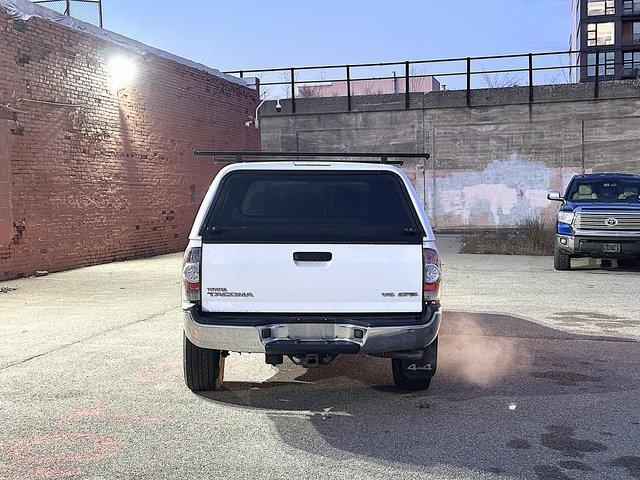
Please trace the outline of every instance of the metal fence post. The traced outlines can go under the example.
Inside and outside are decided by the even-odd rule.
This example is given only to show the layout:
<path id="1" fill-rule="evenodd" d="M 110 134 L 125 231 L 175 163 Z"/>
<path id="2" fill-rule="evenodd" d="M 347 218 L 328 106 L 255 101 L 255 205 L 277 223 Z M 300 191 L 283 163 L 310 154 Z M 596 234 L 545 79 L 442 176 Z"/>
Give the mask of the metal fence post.
<path id="1" fill-rule="evenodd" d="M 598 52 L 594 55 L 596 56 L 595 67 L 594 89 L 594 98 L 598 98 L 599 96 L 599 62 L 600 56 Z"/>
<path id="2" fill-rule="evenodd" d="M 296 105 L 295 84 L 295 76 L 294 78 L 295 73 L 295 69 L 291 67 L 290 72 L 291 77 L 291 81 L 292 105 L 292 113 L 296 113 Z"/>
<path id="3" fill-rule="evenodd" d="M 351 87 L 350 70 L 350 66 L 346 64 L 346 72 L 347 94 L 347 101 L 348 111 L 352 111 Z"/>
<path id="4" fill-rule="evenodd" d="M 406 60 L 405 65 L 405 108 L 408 109 L 410 108 L 410 62 Z"/>
<path id="5" fill-rule="evenodd" d="M 241 70 L 240 69 L 239 74 L 240 78 L 243 78 L 243 71 Z"/>
<path id="6" fill-rule="evenodd" d="M 534 87 L 533 66 L 533 54 L 529 53 L 528 57 L 529 61 L 529 71 L 528 69 L 529 77 L 529 103 L 533 103 L 534 99 Z"/>
<path id="7" fill-rule="evenodd" d="M 100 28 L 103 28 L 103 9 L 102 2 L 101 0 L 98 4 L 99 8 L 99 20 Z"/>
<path id="8" fill-rule="evenodd" d="M 467 67 L 467 71 L 466 73 L 467 77 L 466 98 L 466 102 L 467 106 L 471 106 L 471 58 L 467 57 L 466 61 Z"/>

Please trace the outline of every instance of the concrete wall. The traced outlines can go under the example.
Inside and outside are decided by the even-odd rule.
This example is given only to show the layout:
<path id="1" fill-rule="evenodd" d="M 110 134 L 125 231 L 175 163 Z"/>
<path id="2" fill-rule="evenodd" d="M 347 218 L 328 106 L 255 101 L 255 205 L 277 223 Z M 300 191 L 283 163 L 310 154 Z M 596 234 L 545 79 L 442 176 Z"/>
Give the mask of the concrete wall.
<path id="1" fill-rule="evenodd" d="M 600 99 L 593 99 L 593 85 L 563 85 L 536 88 L 534 92 L 535 104 L 528 105 L 528 88 L 515 88 L 472 91 L 472 107 L 466 107 L 466 94 L 459 91 L 436 92 L 423 95 L 412 94 L 410 110 L 404 109 L 404 96 L 382 96 L 360 99 L 353 112 L 346 112 L 346 99 L 298 99 L 296 115 L 291 114 L 289 101 L 283 103 L 283 113 L 277 114 L 270 103 L 265 107 L 262 118 L 262 145 L 265 150 L 430 152 L 432 156 L 428 164 L 409 164 L 404 167 L 419 192 L 436 227 L 442 229 L 509 226 L 521 219 L 535 215 L 551 217 L 558 208 L 546 200 L 547 189 L 562 189 L 575 173 L 598 171 L 640 172 L 640 83 L 630 82 L 604 82 L 600 87 Z"/>
<path id="2" fill-rule="evenodd" d="M 13 21 L 0 9 L 0 279 L 31 275 L 37 270 L 55 271 L 104 262 L 178 251 L 186 246 L 187 234 L 202 197 L 218 169 L 206 159 L 193 159 L 192 148 L 233 149 L 260 149 L 260 139 L 257 130 L 243 126 L 259 100 L 256 91 L 154 54 L 140 55 L 84 33 L 36 17 L 26 21 Z M 114 55 L 124 55 L 136 61 L 138 73 L 130 84 L 117 93 L 109 89 L 107 63 Z"/>

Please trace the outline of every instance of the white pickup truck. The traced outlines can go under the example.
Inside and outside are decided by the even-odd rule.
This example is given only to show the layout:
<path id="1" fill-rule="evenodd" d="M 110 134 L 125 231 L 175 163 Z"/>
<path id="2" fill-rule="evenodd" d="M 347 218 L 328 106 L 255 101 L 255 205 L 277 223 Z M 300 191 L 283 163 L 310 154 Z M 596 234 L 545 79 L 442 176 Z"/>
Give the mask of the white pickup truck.
<path id="1" fill-rule="evenodd" d="M 438 336 L 441 314 L 439 294 L 441 268 L 434 235 L 420 200 L 406 175 L 398 168 L 388 164 L 384 155 L 378 164 L 334 161 L 273 161 L 230 164 L 220 171 L 206 194 L 191 231 L 183 265 L 184 371 L 187 386 L 193 391 L 215 391 L 222 383 L 225 357 L 231 352 L 263 353 L 268 364 L 279 365 L 285 356 L 305 367 L 327 365 L 339 354 L 366 354 L 391 359 L 394 382 L 403 390 L 427 389 L 436 370 Z"/>

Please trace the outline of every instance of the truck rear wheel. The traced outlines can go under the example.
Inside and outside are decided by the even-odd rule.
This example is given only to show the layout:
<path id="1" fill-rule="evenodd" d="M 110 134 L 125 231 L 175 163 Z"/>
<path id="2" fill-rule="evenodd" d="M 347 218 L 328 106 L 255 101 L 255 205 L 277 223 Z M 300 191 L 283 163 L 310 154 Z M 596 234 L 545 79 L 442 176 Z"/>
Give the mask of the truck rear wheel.
<path id="1" fill-rule="evenodd" d="M 224 356 L 222 351 L 201 348 L 193 344 L 183 332 L 183 353 L 184 375 L 187 386 L 192 392 L 211 391 L 219 389 L 223 383 L 224 363 Z"/>
<path id="2" fill-rule="evenodd" d="M 438 339 L 436 338 L 423 352 L 422 358 L 417 360 L 392 359 L 392 367 L 394 382 L 400 390 L 415 391 L 425 390 L 429 388 L 431 381 L 436 372 Z"/>
<path id="3" fill-rule="evenodd" d="M 556 246 L 554 252 L 554 266 L 555 270 L 562 271 L 567 271 L 571 269 L 571 256 L 564 252 Z"/>

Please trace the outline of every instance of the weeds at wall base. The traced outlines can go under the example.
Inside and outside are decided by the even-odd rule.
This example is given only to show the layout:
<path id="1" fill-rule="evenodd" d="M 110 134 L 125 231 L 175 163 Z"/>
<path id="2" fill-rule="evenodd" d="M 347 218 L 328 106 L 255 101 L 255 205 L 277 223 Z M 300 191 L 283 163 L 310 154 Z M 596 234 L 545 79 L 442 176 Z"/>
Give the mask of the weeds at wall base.
<path id="1" fill-rule="evenodd" d="M 512 227 L 493 230 L 478 231 L 463 234 L 461 238 L 461 246 L 460 253 L 471 254 L 529 255 L 536 256 L 546 256 L 553 255 L 555 240 L 555 229 L 553 224 L 546 222 L 541 219 L 533 217 L 522 220 Z"/>

